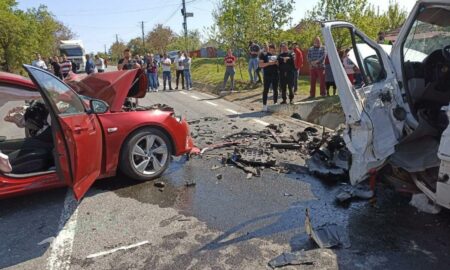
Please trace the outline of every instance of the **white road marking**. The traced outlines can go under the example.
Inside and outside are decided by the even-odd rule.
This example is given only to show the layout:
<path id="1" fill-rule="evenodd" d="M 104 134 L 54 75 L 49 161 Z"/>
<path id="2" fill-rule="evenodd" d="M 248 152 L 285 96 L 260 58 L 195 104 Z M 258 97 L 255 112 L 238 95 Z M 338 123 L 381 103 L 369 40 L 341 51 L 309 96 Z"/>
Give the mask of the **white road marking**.
<path id="1" fill-rule="evenodd" d="M 208 101 L 204 101 L 207 103 L 213 106 L 218 106 L 218 104 Z"/>
<path id="2" fill-rule="evenodd" d="M 253 119 L 255 122 L 265 126 L 269 125 L 270 124 L 266 122 L 258 119 Z"/>
<path id="3" fill-rule="evenodd" d="M 182 91 L 178 92 L 185 95 L 187 95 L 187 93 Z"/>
<path id="4" fill-rule="evenodd" d="M 227 111 L 233 114 L 240 114 L 240 113 L 231 109 L 224 109 Z"/>
<path id="5" fill-rule="evenodd" d="M 149 243 L 149 241 L 143 241 L 138 243 L 126 246 L 124 246 L 116 248 L 109 250 L 96 253 L 88 255 L 87 258 L 89 259 L 93 258 L 110 254 L 114 253 L 121 250 L 125 250 L 137 247 Z"/>
<path id="6" fill-rule="evenodd" d="M 218 97 L 210 95 L 208 94 L 202 93 L 201 95 L 206 97 L 209 98 L 216 98 Z"/>
<path id="7" fill-rule="evenodd" d="M 70 268 L 71 256 L 73 245 L 77 220 L 78 208 L 77 209 L 78 204 L 71 189 L 68 189 L 65 199 L 64 204 L 64 208 L 59 221 L 58 229 L 59 233 L 53 241 L 51 245 L 50 254 L 47 260 L 47 270 L 66 270 Z"/>
<path id="8" fill-rule="evenodd" d="M 202 99 L 198 97 L 193 95 L 191 95 L 189 96 L 195 99 L 199 100 Z"/>

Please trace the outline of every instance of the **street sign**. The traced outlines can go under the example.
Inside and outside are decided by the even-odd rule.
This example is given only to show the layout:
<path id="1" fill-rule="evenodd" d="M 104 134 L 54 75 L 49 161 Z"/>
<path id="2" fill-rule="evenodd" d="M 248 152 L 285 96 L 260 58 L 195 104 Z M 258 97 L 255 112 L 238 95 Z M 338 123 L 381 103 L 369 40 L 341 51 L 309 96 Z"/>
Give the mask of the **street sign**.
<path id="1" fill-rule="evenodd" d="M 193 17 L 194 15 L 194 14 L 190 12 L 186 12 L 186 15 L 184 16 L 189 17 Z"/>

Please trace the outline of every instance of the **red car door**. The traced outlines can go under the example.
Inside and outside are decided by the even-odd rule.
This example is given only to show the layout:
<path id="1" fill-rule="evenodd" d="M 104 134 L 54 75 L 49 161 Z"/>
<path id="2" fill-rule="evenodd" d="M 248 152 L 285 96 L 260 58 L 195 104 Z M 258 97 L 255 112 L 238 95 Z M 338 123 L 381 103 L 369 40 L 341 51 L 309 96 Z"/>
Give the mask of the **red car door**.
<path id="1" fill-rule="evenodd" d="M 63 177 L 71 179 L 72 187 L 77 200 L 80 200 L 100 174 L 102 158 L 102 133 L 101 126 L 96 115 L 87 113 L 82 100 L 72 89 L 51 74 L 41 69 L 25 65 L 25 68 L 34 82 L 36 83 L 52 114 L 52 124 L 56 126 L 63 138 L 57 134 L 55 146 L 58 152 L 59 158 L 59 166 Z M 62 141 L 66 147 L 61 147 Z M 55 118 L 58 123 L 53 123 Z M 65 149 L 66 153 L 62 153 Z"/>

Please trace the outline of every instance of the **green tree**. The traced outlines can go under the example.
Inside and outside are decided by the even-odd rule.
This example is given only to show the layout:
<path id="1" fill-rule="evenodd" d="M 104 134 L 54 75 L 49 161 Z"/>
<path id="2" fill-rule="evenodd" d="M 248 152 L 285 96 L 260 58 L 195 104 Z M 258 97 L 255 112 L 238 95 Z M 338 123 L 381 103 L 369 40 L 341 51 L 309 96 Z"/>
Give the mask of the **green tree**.
<path id="1" fill-rule="evenodd" d="M 127 47 L 125 43 L 121 41 L 120 41 L 112 44 L 109 50 L 109 54 L 111 57 L 113 61 L 117 61 L 122 57 L 123 53 L 123 52 Z"/>
<path id="2" fill-rule="evenodd" d="M 194 51 L 200 49 L 201 45 L 201 41 L 200 32 L 197 30 L 191 30 L 193 31 L 188 31 L 188 35 L 186 40 L 183 34 L 174 37 L 170 43 L 167 47 L 167 50 L 183 50 Z"/>
<path id="3" fill-rule="evenodd" d="M 146 39 L 146 43 L 153 52 L 161 54 L 167 51 L 167 47 L 171 42 L 174 38 L 176 36 L 172 29 L 170 27 L 166 27 L 161 24 L 157 24 L 147 35 Z"/>
<path id="4" fill-rule="evenodd" d="M 133 54 L 137 54 L 144 55 L 147 51 L 148 50 L 143 47 L 142 38 L 138 37 L 137 37 L 130 40 L 127 45 Z"/>
<path id="5" fill-rule="evenodd" d="M 248 50 L 249 41 L 267 42 L 265 41 L 279 42 L 280 37 L 283 30 L 291 20 L 291 16 L 293 0 L 221 0 L 213 12 L 213 16 L 216 26 L 209 29 L 210 38 L 216 40 L 228 47 L 237 48 Z"/>

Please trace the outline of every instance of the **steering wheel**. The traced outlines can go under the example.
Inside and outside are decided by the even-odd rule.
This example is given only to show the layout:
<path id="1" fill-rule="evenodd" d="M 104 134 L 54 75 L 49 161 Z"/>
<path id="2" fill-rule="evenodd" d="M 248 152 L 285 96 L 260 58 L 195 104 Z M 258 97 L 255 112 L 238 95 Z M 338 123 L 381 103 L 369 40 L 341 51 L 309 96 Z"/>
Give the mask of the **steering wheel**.
<path id="1" fill-rule="evenodd" d="M 445 46 L 442 50 L 442 54 L 445 59 L 446 60 L 450 62 L 450 45 Z"/>

